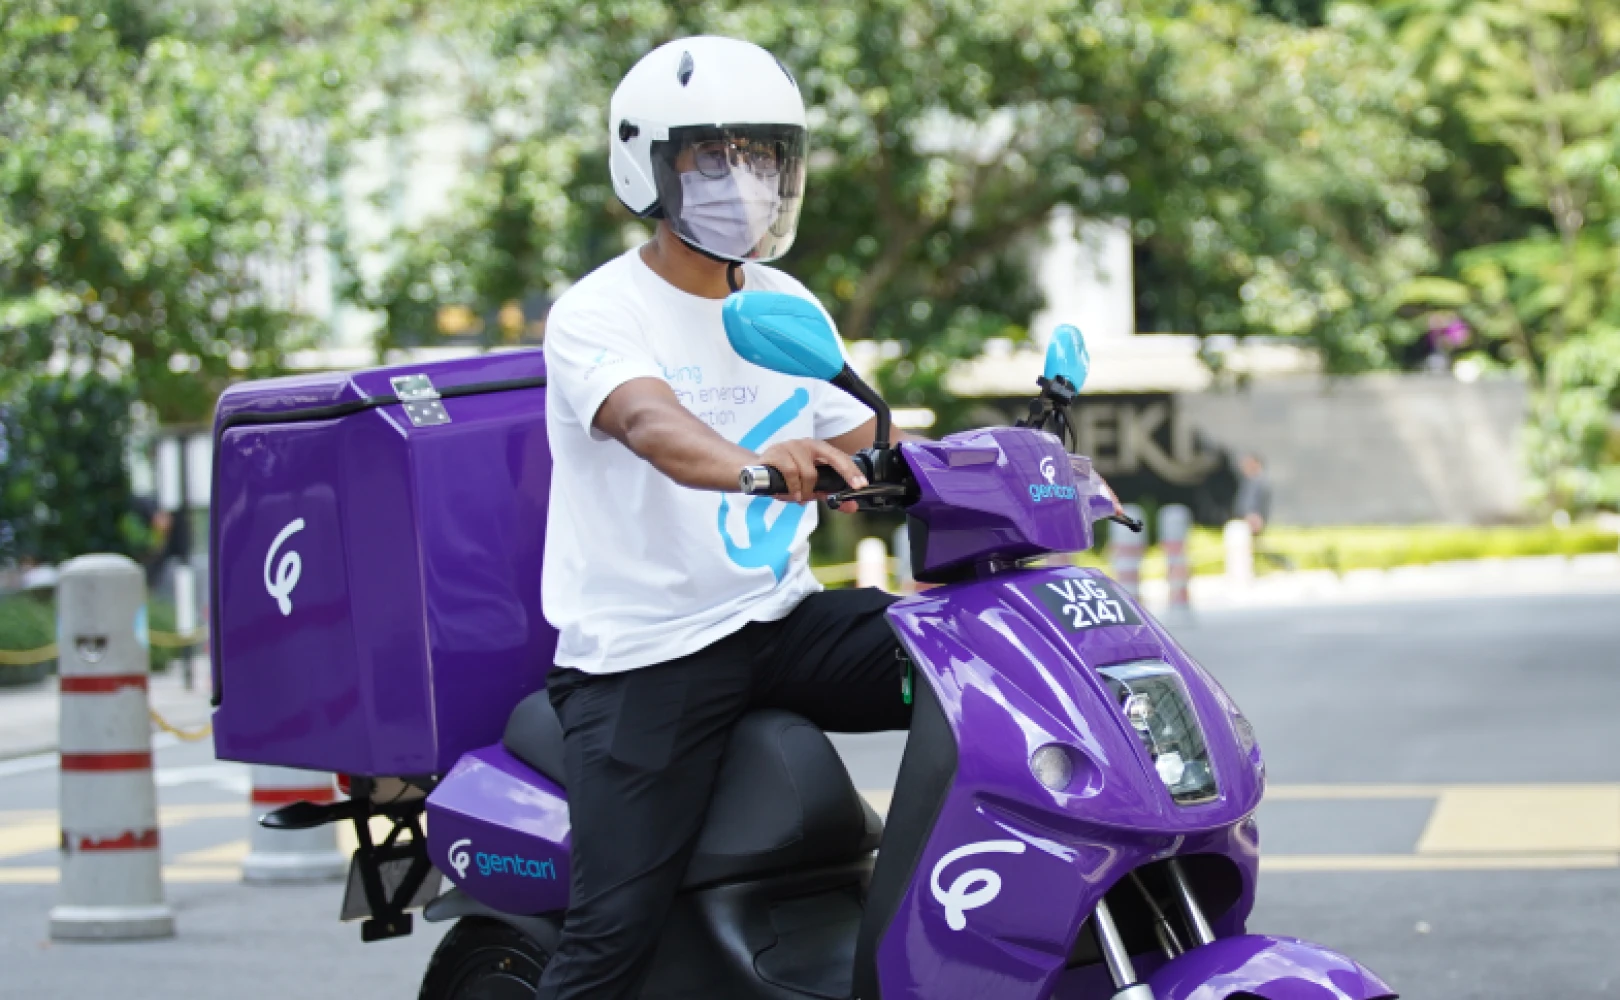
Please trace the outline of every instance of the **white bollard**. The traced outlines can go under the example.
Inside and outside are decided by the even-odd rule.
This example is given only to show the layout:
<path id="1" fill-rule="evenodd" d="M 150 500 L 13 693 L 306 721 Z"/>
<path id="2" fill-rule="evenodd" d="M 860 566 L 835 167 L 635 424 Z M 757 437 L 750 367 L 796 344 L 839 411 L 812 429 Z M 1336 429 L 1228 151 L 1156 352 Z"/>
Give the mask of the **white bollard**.
<path id="1" fill-rule="evenodd" d="M 175 564 L 173 571 L 175 622 L 175 632 L 182 636 L 189 636 L 196 628 L 196 599 L 195 570 L 188 562 L 181 560 Z M 181 646 L 181 655 L 177 659 L 185 690 L 192 690 L 194 682 L 192 653 Z"/>
<path id="2" fill-rule="evenodd" d="M 348 859 L 338 848 L 336 824 L 330 824 L 303 830 L 274 830 L 261 827 L 259 817 L 280 807 L 299 801 L 326 803 L 334 800 L 333 776 L 325 773 L 254 764 L 252 770 L 250 851 L 242 864 L 243 882 L 256 885 L 322 882 L 341 879 L 347 871 Z"/>
<path id="3" fill-rule="evenodd" d="M 916 593 L 916 583 L 911 562 L 911 557 L 908 524 L 902 523 L 895 531 L 893 537 L 896 570 L 895 574 L 897 591 L 904 594 Z"/>
<path id="4" fill-rule="evenodd" d="M 1225 577 L 1230 586 L 1248 586 L 1253 582 L 1254 572 L 1253 539 L 1251 527 L 1246 520 L 1236 519 L 1226 522 L 1223 531 L 1223 539 L 1225 554 Z"/>
<path id="5" fill-rule="evenodd" d="M 1134 598 L 1140 597 L 1140 570 L 1145 544 L 1144 536 L 1117 522 L 1109 522 L 1107 549 L 1111 574 L 1118 584 Z M 1134 504 L 1123 504 L 1120 509 L 1133 520 L 1142 521 L 1146 515 L 1142 507 Z"/>
<path id="6" fill-rule="evenodd" d="M 1192 615 L 1190 601 L 1190 567 L 1187 546 L 1192 520 L 1190 509 L 1181 503 L 1164 506 L 1159 512 L 1157 537 L 1165 555 L 1168 587 L 1167 621 L 1182 623 L 1190 622 Z"/>
<path id="7" fill-rule="evenodd" d="M 885 590 L 889 589 L 888 563 L 886 546 L 882 538 L 868 537 L 860 541 L 856 547 L 856 587 L 873 587 Z"/>
<path id="8" fill-rule="evenodd" d="M 59 902 L 49 913 L 50 937 L 61 940 L 112 940 L 165 937 L 175 934 L 173 911 L 164 900 L 147 693 L 148 663 L 145 629 L 145 577 L 139 565 L 122 555 L 101 554 L 78 557 L 63 566 L 58 587 L 58 630 L 61 703 L 59 720 L 61 848 Z"/>

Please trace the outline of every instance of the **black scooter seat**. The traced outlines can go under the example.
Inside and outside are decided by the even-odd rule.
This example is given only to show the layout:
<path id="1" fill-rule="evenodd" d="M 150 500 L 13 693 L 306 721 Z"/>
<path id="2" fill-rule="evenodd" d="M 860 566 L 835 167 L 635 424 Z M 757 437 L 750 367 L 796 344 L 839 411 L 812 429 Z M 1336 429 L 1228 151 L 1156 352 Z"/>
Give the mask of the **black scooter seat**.
<path id="1" fill-rule="evenodd" d="M 882 822 L 856 791 L 843 764 L 825 734 L 807 719 L 786 711 L 764 710 L 746 714 L 735 727 L 725 752 L 703 830 L 683 884 L 687 888 L 762 877 L 774 873 L 859 859 L 876 849 L 882 835 Z M 565 788 L 562 728 L 545 690 L 526 697 L 511 714 L 502 742 L 515 757 Z"/>

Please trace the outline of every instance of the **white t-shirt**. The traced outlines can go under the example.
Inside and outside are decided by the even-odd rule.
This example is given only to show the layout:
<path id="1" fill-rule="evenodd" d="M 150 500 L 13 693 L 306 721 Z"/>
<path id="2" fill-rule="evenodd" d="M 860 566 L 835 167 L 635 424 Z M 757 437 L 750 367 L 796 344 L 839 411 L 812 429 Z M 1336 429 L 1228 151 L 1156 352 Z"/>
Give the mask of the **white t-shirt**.
<path id="1" fill-rule="evenodd" d="M 633 378 L 661 378 L 688 410 L 727 439 L 758 453 L 774 442 L 803 438 L 829 439 L 856 429 L 874 416 L 866 406 L 827 383 L 782 375 L 745 361 L 728 345 L 721 318 L 722 301 L 687 294 L 660 278 L 633 249 L 585 277 L 560 297 L 548 316 L 544 345 L 548 383 L 546 420 L 553 462 L 543 574 L 545 616 L 561 632 L 555 662 L 591 673 L 612 673 L 670 660 L 703 649 L 752 621 L 778 620 L 820 586 L 808 567 L 808 537 L 817 520 L 816 506 L 685 488 L 591 424 L 610 392 Z M 745 288 L 792 293 L 816 301 L 798 281 L 774 269 L 749 263 L 743 270 Z"/>

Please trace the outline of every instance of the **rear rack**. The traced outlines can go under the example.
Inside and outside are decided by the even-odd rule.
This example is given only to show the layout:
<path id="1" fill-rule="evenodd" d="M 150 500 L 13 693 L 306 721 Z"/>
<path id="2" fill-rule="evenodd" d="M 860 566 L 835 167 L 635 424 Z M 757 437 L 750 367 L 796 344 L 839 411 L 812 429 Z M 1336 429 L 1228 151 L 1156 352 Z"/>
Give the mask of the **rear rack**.
<path id="1" fill-rule="evenodd" d="M 342 920 L 365 918 L 361 926 L 361 939 L 367 943 L 411 934 L 414 920 L 408 911 L 422 907 L 439 893 L 440 875 L 430 861 L 421 820 L 425 807 L 425 794 L 407 794 L 382 803 L 372 800 L 378 783 L 372 778 L 354 777 L 350 779 L 350 798 L 329 803 L 295 802 L 265 814 L 258 822 L 268 829 L 303 830 L 343 821 L 352 821 L 358 844 L 350 867 L 342 911 Z M 391 821 L 391 830 L 380 842 L 374 840 L 369 822 L 376 816 Z M 435 778 L 405 779 L 411 791 L 429 792 L 436 782 Z"/>

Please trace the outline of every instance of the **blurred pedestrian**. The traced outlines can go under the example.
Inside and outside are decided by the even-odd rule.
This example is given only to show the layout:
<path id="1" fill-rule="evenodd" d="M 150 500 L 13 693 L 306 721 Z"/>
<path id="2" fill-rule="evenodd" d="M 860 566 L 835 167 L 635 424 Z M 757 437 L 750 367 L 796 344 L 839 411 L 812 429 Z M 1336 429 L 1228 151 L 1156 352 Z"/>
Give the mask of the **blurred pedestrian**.
<path id="1" fill-rule="evenodd" d="M 1272 502 L 1272 489 L 1263 460 L 1257 454 L 1248 453 L 1241 458 L 1239 463 L 1240 479 L 1234 502 L 1234 516 L 1249 523 L 1252 535 L 1258 538 L 1269 522 Z"/>
<path id="2" fill-rule="evenodd" d="M 144 566 L 149 594 L 157 591 L 162 580 L 164 569 L 170 557 L 177 554 L 176 544 L 184 539 L 177 538 L 173 513 L 161 508 L 154 499 L 138 497 L 133 500 L 134 511 L 141 522 L 146 535 L 141 549 L 137 554 L 137 559 Z"/>
<path id="3" fill-rule="evenodd" d="M 1234 517 L 1247 523 L 1255 541 L 1253 550 L 1255 557 L 1269 562 L 1282 569 L 1293 569 L 1293 562 L 1287 556 L 1261 547 L 1259 540 L 1271 518 L 1273 491 L 1263 459 L 1258 454 L 1246 453 L 1239 461 L 1240 480 L 1234 501 Z"/>

